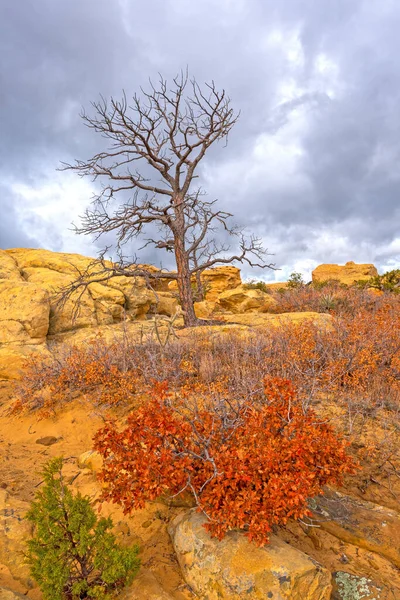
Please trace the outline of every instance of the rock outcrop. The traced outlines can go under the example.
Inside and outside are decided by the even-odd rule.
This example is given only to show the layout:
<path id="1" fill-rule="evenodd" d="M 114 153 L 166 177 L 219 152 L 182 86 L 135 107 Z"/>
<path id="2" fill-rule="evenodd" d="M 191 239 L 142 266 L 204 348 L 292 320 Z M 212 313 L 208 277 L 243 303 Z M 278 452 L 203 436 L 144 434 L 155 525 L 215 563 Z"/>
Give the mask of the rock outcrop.
<path id="1" fill-rule="evenodd" d="M 222 309 L 236 314 L 251 313 L 263 313 L 272 312 L 277 308 L 278 303 L 272 295 L 261 290 L 257 289 L 250 289 L 245 286 L 247 285 L 241 285 L 236 288 L 224 291 L 218 297 L 217 303 Z"/>
<path id="2" fill-rule="evenodd" d="M 379 505 L 342 494 L 336 491 L 327 490 L 324 496 L 318 497 L 312 501 L 312 508 L 317 515 L 320 527 L 336 537 L 346 542 L 376 553 L 386 558 L 400 569 L 400 514 L 395 511 Z"/>
<path id="3" fill-rule="evenodd" d="M 306 311 L 304 312 L 269 314 L 262 313 L 254 314 L 242 314 L 224 315 L 224 320 L 228 323 L 234 323 L 240 325 L 246 325 L 255 328 L 260 327 L 262 328 L 281 327 L 288 324 L 293 324 L 297 325 L 309 322 L 322 330 L 333 328 L 333 319 L 331 315 L 327 313 L 321 313 Z"/>
<path id="4" fill-rule="evenodd" d="M 221 293 L 235 288 L 241 285 L 241 280 L 240 269 L 233 266 L 221 266 L 203 271 L 201 275 L 201 281 L 204 286 L 205 297 L 204 299 L 210 302 L 216 301 Z M 169 290 L 176 294 L 178 290 L 177 281 L 171 281 L 168 286 Z M 194 276 L 192 280 L 193 285 L 197 282 Z"/>
<path id="5" fill-rule="evenodd" d="M 156 296 L 148 290 L 142 278 L 112 277 L 106 282 L 92 282 L 85 291 L 81 289 L 76 291 L 63 305 L 59 304 L 56 294 L 78 278 L 80 274 L 85 273 L 89 281 L 98 279 L 97 273 L 99 268 L 92 259 L 76 254 L 55 253 L 45 250 L 15 249 L 6 251 L 15 261 L 25 282 L 33 284 L 47 292 L 50 302 L 50 311 L 48 327 L 48 334 L 52 335 L 75 329 L 109 324 L 120 321 L 124 315 L 124 309 L 130 319 L 144 318 Z M 76 310 L 76 302 L 79 298 L 79 311 Z"/>
<path id="6" fill-rule="evenodd" d="M 33 354 L 40 355 L 44 357 L 49 355 L 45 342 L 49 329 L 50 307 L 50 299 L 48 291 L 35 283 L 24 280 L 15 260 L 6 252 L 0 250 L 0 396 L 8 387 L 7 382 L 19 377 L 27 357 Z"/>
<path id="7" fill-rule="evenodd" d="M 30 523 L 24 519 L 25 515 L 29 508 L 29 504 L 11 497 L 5 490 L 0 489 L 0 564 L 5 565 L 16 580 L 21 582 L 28 587 L 33 587 L 34 584 L 30 577 L 29 568 L 25 561 L 24 554 L 26 550 L 26 540 L 30 538 L 32 533 L 32 528 Z"/>
<path id="8" fill-rule="evenodd" d="M 350 261 L 343 266 L 335 264 L 323 264 L 317 267 L 312 273 L 312 282 L 321 282 L 331 280 L 336 280 L 347 285 L 353 285 L 355 281 L 363 280 L 364 281 L 368 280 L 372 277 L 377 276 L 378 272 L 376 268 L 373 264 L 357 264 L 352 261 Z"/>
<path id="9" fill-rule="evenodd" d="M 270 291 L 275 292 L 282 290 L 284 290 L 288 288 L 288 282 L 265 282 L 264 284 L 266 289 Z"/>
<path id="10" fill-rule="evenodd" d="M 221 541 L 210 537 L 203 526 L 205 518 L 197 512 L 191 511 L 180 515 L 170 524 L 169 531 L 183 575 L 187 583 L 199 597 L 211 600 L 248 600 L 264 598 L 270 598 L 274 600 L 329 600 L 331 593 L 331 574 L 305 554 L 295 549 L 275 536 L 271 536 L 270 544 L 260 548 L 250 543 L 244 535 L 238 532 L 231 532 Z"/>
<path id="11" fill-rule="evenodd" d="M 22 281 L 2 279 L 0 283 L 0 344 L 40 344 L 45 342 L 49 327 L 50 302 L 48 292 L 39 285 Z"/>
<path id="12" fill-rule="evenodd" d="M 234 289 L 241 285 L 241 279 L 240 270 L 233 266 L 220 266 L 215 268 L 206 270 L 202 273 L 201 279 L 205 287 L 205 300 L 210 301 L 214 301 L 224 292 L 228 290 Z"/>

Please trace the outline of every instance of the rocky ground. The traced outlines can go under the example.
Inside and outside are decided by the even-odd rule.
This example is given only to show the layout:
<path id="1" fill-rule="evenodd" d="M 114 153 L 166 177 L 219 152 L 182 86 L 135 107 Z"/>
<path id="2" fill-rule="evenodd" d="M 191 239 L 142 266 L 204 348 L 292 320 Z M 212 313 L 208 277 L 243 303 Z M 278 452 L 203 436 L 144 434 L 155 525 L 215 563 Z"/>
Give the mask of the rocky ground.
<path id="1" fill-rule="evenodd" d="M 112 515 L 118 535 L 123 543 L 138 543 L 141 548 L 142 566 L 140 576 L 133 585 L 122 597 L 127 599 L 184 600 L 191 598 L 220 598 L 269 597 L 260 595 L 249 595 L 248 589 L 273 590 L 273 598 L 330 599 L 330 574 L 334 572 L 337 585 L 336 598 L 343 600 L 362 598 L 392 600 L 400 597 L 400 515 L 393 507 L 380 506 L 365 499 L 376 493 L 371 489 L 361 501 L 359 489 L 342 490 L 341 496 L 332 491 L 315 506 L 316 513 L 324 515 L 320 528 L 307 528 L 295 522 L 277 532 L 264 552 L 240 537 L 229 535 L 223 544 L 209 539 L 195 515 L 190 516 L 187 508 L 169 506 L 160 502 L 150 503 L 127 519 L 117 507 L 103 504 L 102 514 Z M 93 433 L 102 425 L 102 417 L 84 398 L 75 400 L 67 408 L 52 418 L 39 420 L 33 415 L 7 416 L 5 404 L 0 417 L 0 443 L 4 450 L 0 466 L 0 587 L 6 587 L 36 600 L 42 597 L 35 587 L 23 562 L 24 543 L 29 533 L 29 527 L 22 519 L 41 481 L 40 473 L 43 465 L 51 457 L 63 455 L 66 460 L 66 472 L 73 486 L 96 501 L 101 491 L 94 475 L 99 463 L 95 456 L 83 454 L 91 449 Z M 339 590 L 345 585 L 350 589 L 370 589 L 370 594 L 346 595 Z M 292 578 L 296 595 L 284 595 L 287 577 Z M 196 548 L 202 548 L 200 555 Z"/>
<path id="2" fill-rule="evenodd" d="M 198 597 L 212 600 L 222 598 L 261 598 L 305 600 L 397 600 L 400 593 L 400 481 L 391 481 L 389 490 L 387 477 L 379 472 L 379 465 L 370 465 L 359 478 L 340 491 L 328 490 L 325 497 L 316 500 L 313 508 L 320 527 L 307 527 L 296 522 L 274 532 L 269 546 L 258 549 L 237 533 L 229 534 L 222 543 L 209 539 L 201 525 L 201 516 L 185 507 L 156 502 L 126 518 L 117 507 L 104 504 L 101 512 L 112 515 L 121 543 L 140 545 L 142 565 L 138 580 L 121 596 L 127 600 L 185 600 Z M 77 397 L 67 407 L 48 418 L 40 419 L 34 413 L 12 416 L 9 411 L 13 402 L 12 381 L 19 376 L 25 356 L 32 352 L 46 357 L 54 344 L 81 343 L 101 333 L 105 339 L 126 335 L 154 335 L 154 311 L 170 319 L 178 307 L 175 290 L 160 283 L 158 302 L 141 281 L 112 281 L 106 286 L 95 284 L 84 300 L 82 314 L 73 322 L 70 305 L 62 313 L 53 302 L 52 294 L 73 277 L 77 269 L 87 269 L 91 260 L 77 255 L 62 255 L 40 250 L 13 250 L 0 253 L 0 448 L 0 600 L 12 600 L 21 596 L 38 600 L 42 597 L 30 577 L 23 558 L 24 544 L 31 531 L 23 516 L 41 482 L 41 468 L 53 456 L 65 456 L 66 472 L 73 487 L 90 496 L 95 503 L 101 493 L 95 474 L 100 462 L 90 453 L 93 433 L 103 424 L 104 415 L 86 397 Z M 243 287 L 238 269 L 227 267 L 206 273 L 207 298 L 195 307 L 201 318 L 212 316 L 227 324 L 209 328 L 209 334 L 234 328 L 244 331 L 248 328 L 276 325 L 285 320 L 299 321 L 312 319 L 323 327 L 329 327 L 331 317 L 327 314 L 305 313 L 277 314 L 276 299 L 265 291 Z M 335 265 L 320 266 L 319 276 L 326 278 L 329 271 L 353 280 L 374 275 L 373 266 L 348 264 L 341 270 Z M 385 435 L 374 421 L 374 436 Z"/>

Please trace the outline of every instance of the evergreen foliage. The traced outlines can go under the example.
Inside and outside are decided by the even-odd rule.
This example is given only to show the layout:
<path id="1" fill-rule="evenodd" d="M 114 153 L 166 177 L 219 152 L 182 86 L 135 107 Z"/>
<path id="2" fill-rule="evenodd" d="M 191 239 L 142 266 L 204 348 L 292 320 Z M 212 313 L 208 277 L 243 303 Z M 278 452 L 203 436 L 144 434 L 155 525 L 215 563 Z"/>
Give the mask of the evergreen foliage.
<path id="1" fill-rule="evenodd" d="M 44 486 L 37 494 L 26 517 L 33 524 L 35 529 L 33 538 L 28 543 L 27 561 L 30 565 L 32 575 L 39 585 L 45 600 L 81 600 L 86 599 L 107 600 L 111 598 L 113 591 L 124 586 L 132 581 L 139 567 L 138 547 L 123 548 L 118 545 L 111 529 L 113 525 L 111 518 L 98 518 L 95 513 L 88 498 L 78 493 L 74 495 L 65 483 L 62 472 L 63 458 L 55 458 L 48 463 L 44 470 Z"/>
<path id="2" fill-rule="evenodd" d="M 366 287 L 370 287 L 385 291 L 400 293 L 400 269 L 396 269 L 387 272 L 382 275 L 378 275 L 372 278 L 366 282 Z"/>
<path id="3" fill-rule="evenodd" d="M 287 283 L 287 287 L 290 289 L 295 289 L 304 286 L 305 284 L 301 273 L 297 272 L 292 272 L 289 278 Z"/>

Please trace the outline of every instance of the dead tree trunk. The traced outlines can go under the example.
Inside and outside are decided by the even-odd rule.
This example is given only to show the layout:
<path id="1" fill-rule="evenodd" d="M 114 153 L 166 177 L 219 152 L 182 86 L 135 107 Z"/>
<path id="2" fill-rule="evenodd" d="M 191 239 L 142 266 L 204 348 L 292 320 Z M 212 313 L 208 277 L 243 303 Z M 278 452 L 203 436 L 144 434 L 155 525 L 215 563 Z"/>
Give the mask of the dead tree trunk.
<path id="1" fill-rule="evenodd" d="M 172 198 L 172 204 L 174 209 L 175 219 L 172 225 L 174 236 L 174 248 L 177 271 L 177 281 L 179 296 L 183 313 L 183 317 L 185 326 L 192 327 L 197 324 L 197 320 L 194 309 L 193 292 L 191 282 L 191 272 L 188 254 L 185 247 L 185 228 L 184 199 L 178 194 Z"/>
<path id="2" fill-rule="evenodd" d="M 191 274 L 188 257 L 187 256 L 182 239 L 178 238 L 177 237 L 175 245 L 175 256 L 178 276 L 177 281 L 179 296 L 183 313 L 184 324 L 188 327 L 192 327 L 196 325 L 198 321 L 194 311 L 193 294 L 191 280 Z"/>

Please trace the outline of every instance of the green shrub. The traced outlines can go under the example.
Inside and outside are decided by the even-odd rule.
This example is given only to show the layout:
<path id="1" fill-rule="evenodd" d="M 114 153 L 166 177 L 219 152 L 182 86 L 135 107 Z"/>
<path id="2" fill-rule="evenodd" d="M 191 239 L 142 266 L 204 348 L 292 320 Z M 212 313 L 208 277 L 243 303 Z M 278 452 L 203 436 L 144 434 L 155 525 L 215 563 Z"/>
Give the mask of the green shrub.
<path id="1" fill-rule="evenodd" d="M 384 291 L 388 291 L 398 293 L 400 292 L 400 269 L 395 269 L 387 272 L 382 275 L 380 275 L 373 277 L 366 282 L 365 283 L 365 287 L 372 287 Z"/>
<path id="2" fill-rule="evenodd" d="M 255 289 L 260 290 L 266 293 L 271 293 L 271 291 L 268 287 L 266 283 L 263 281 L 250 280 L 249 282 L 244 283 L 244 288 L 249 290 L 251 289 Z"/>
<path id="3" fill-rule="evenodd" d="M 324 280 L 317 280 L 312 282 L 312 288 L 319 291 L 327 287 L 334 289 L 334 288 L 343 289 L 343 290 L 348 289 L 349 286 L 346 284 L 337 279 L 331 278 L 332 279 Z"/>
<path id="4" fill-rule="evenodd" d="M 338 301 L 338 299 L 332 294 L 326 293 L 328 294 L 323 294 L 319 300 L 319 309 L 324 312 L 328 312 L 333 310 L 337 307 Z"/>
<path id="5" fill-rule="evenodd" d="M 26 517 L 34 526 L 34 536 L 28 543 L 27 561 L 30 566 L 32 575 L 42 591 L 44 600 L 79 600 L 86 599 L 107 600 L 112 598 L 113 592 L 132 581 L 139 567 L 138 547 L 123 548 L 118 545 L 111 529 L 113 525 L 111 518 L 97 518 L 88 498 L 79 494 L 73 495 L 64 481 L 62 472 L 63 458 L 55 458 L 48 463 L 43 472 L 44 486 L 37 494 Z"/>
<path id="6" fill-rule="evenodd" d="M 287 287 L 290 289 L 295 289 L 304 286 L 305 284 L 301 273 L 297 272 L 292 272 L 289 278 L 287 283 Z"/>

